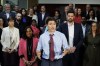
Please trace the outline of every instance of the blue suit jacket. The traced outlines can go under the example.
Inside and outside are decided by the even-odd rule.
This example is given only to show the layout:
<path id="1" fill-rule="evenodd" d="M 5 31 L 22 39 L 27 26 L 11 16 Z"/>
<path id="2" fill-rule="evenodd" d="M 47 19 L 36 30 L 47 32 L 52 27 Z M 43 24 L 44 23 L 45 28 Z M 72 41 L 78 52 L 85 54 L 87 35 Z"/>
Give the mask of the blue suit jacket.
<path id="1" fill-rule="evenodd" d="M 73 43 L 75 44 L 73 44 L 76 48 L 76 50 L 80 50 L 78 49 L 82 46 L 83 40 L 83 33 L 81 25 L 82 24 L 74 23 L 74 36 Z M 58 30 L 59 31 L 65 34 L 66 37 L 69 43 L 69 38 L 68 25 L 67 23 L 62 23 L 64 24 L 61 24 Z"/>
<path id="2" fill-rule="evenodd" d="M 4 11 L 0 13 L 0 17 L 3 18 L 4 22 L 4 26 L 8 26 L 8 22 L 6 14 L 6 12 Z M 15 13 L 11 12 L 10 13 L 9 12 L 10 16 L 15 18 Z"/>
<path id="3" fill-rule="evenodd" d="M 50 15 L 47 13 L 46 12 L 43 20 L 42 19 L 42 14 L 40 13 L 37 14 L 38 18 L 38 25 L 39 27 L 43 27 L 45 24 L 45 22 L 46 18 Z"/>

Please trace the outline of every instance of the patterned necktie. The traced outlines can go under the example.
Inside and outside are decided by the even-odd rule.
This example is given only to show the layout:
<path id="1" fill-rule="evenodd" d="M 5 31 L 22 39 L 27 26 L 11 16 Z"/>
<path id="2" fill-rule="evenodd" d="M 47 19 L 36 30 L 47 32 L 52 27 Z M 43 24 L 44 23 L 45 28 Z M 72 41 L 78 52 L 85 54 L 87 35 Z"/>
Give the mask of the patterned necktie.
<path id="1" fill-rule="evenodd" d="M 54 59 L 55 54 L 54 51 L 54 46 L 53 35 L 50 34 L 50 42 L 49 46 L 50 50 L 50 57 L 49 57 L 52 62 Z"/>

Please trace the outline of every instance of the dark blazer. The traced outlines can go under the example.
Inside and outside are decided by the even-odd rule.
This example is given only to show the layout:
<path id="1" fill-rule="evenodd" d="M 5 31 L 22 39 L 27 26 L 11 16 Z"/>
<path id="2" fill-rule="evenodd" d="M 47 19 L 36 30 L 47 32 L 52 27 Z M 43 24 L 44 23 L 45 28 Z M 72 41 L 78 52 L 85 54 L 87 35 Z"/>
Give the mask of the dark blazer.
<path id="1" fill-rule="evenodd" d="M 43 20 L 42 19 L 42 14 L 40 13 L 37 14 L 38 18 L 38 25 L 39 27 L 43 27 L 45 24 L 45 22 L 46 18 L 50 15 L 47 13 L 46 12 Z"/>
<path id="2" fill-rule="evenodd" d="M 24 32 L 25 27 L 24 26 L 22 22 L 20 20 L 19 24 L 17 21 L 15 21 L 14 26 L 19 29 L 20 38 L 21 38 Z"/>
<path id="3" fill-rule="evenodd" d="M 6 14 L 6 12 L 4 11 L 0 13 L 0 17 L 3 18 L 4 22 L 4 27 L 8 26 L 8 22 Z M 15 13 L 11 12 L 9 13 L 11 17 L 15 18 Z"/>
<path id="4" fill-rule="evenodd" d="M 90 25 L 86 24 L 85 36 L 85 38 L 88 34 L 90 30 Z"/>
<path id="5" fill-rule="evenodd" d="M 73 44 L 76 48 L 77 51 L 81 46 L 83 42 L 83 33 L 81 25 L 82 24 L 74 23 L 74 36 L 73 43 L 75 44 Z M 68 32 L 69 34 L 68 29 L 68 24 L 67 23 L 63 23 L 62 26 L 61 24 L 58 30 L 63 33 L 64 33 L 66 37 L 68 42 L 69 42 L 69 36 Z"/>
<path id="6" fill-rule="evenodd" d="M 65 12 L 63 12 L 63 14 L 61 16 L 61 23 L 62 23 L 67 20 L 66 16 L 67 16 Z"/>

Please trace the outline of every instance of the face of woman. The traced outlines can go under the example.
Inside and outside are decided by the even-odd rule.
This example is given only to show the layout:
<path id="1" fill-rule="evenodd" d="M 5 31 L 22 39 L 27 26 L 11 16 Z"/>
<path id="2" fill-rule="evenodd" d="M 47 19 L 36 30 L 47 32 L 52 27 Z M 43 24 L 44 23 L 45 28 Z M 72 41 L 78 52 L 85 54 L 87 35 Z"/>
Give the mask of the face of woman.
<path id="1" fill-rule="evenodd" d="M 33 9 L 29 9 L 29 14 L 33 14 Z"/>
<path id="2" fill-rule="evenodd" d="M 81 9 L 78 9 L 78 15 L 81 15 Z"/>
<path id="3" fill-rule="evenodd" d="M 93 11 L 90 11 L 89 15 L 92 16 L 93 16 Z"/>
<path id="4" fill-rule="evenodd" d="M 55 16 L 59 16 L 59 14 L 56 10 L 55 12 Z"/>
<path id="5" fill-rule="evenodd" d="M 25 15 L 26 14 L 25 10 L 22 10 L 22 14 Z"/>
<path id="6" fill-rule="evenodd" d="M 3 26 L 3 21 L 4 20 L 0 19 L 0 25 Z"/>
<path id="7" fill-rule="evenodd" d="M 96 31 L 97 29 L 97 24 L 96 23 L 92 23 L 92 31 Z"/>
<path id="8" fill-rule="evenodd" d="M 27 28 L 26 32 L 26 36 L 30 38 L 31 36 L 32 38 L 32 30 L 29 28 Z"/>
<path id="9" fill-rule="evenodd" d="M 14 27 L 14 20 L 12 20 L 8 22 L 9 27 Z"/>

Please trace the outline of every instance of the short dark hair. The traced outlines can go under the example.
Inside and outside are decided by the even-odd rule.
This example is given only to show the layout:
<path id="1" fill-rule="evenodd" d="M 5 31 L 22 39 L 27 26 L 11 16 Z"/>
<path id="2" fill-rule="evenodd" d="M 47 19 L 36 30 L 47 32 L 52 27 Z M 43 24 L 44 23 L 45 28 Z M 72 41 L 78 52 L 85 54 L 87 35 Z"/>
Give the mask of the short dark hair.
<path id="1" fill-rule="evenodd" d="M 8 22 L 13 21 L 15 20 L 13 16 L 12 18 L 11 15 L 8 19 Z"/>
<path id="2" fill-rule="evenodd" d="M 67 14 L 72 13 L 75 15 L 75 14 L 74 10 L 69 10 L 67 13 Z"/>
<path id="3" fill-rule="evenodd" d="M 55 18 L 53 17 L 49 17 L 47 18 L 45 23 L 48 24 L 49 22 L 50 21 L 54 21 L 57 25 L 57 22 Z"/>

